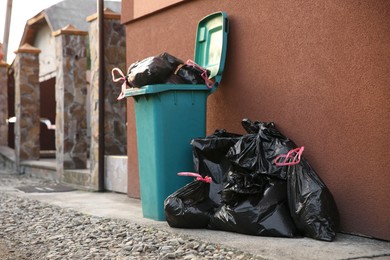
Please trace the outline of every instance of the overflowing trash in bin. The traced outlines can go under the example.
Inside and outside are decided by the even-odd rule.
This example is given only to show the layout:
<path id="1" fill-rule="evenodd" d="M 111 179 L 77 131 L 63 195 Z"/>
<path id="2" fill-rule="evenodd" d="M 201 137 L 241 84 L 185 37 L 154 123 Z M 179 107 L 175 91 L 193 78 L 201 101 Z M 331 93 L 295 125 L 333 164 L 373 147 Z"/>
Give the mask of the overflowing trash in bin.
<path id="1" fill-rule="evenodd" d="M 209 79 L 210 71 L 200 66 L 190 59 L 184 62 L 180 59 L 166 52 L 165 52 L 158 55 L 149 57 L 139 61 L 137 61 L 130 65 L 125 76 L 119 68 L 114 68 L 112 71 L 112 76 L 114 82 L 123 81 L 122 90 L 117 100 L 124 98 L 127 87 L 132 88 L 140 88 L 147 85 L 166 84 L 204 84 L 211 88 L 213 84 L 213 80 Z M 117 78 L 116 73 L 121 76 Z"/>
<path id="2" fill-rule="evenodd" d="M 217 130 L 211 135 L 204 138 L 197 138 L 192 140 L 193 161 L 197 179 L 181 188 L 166 198 L 164 205 L 166 220 L 171 227 L 182 228 L 204 228 L 229 231 L 252 235 L 280 237 L 288 237 L 305 236 L 324 241 L 332 241 L 335 237 L 339 227 L 339 215 L 333 196 L 303 156 L 304 147 L 298 147 L 293 141 L 282 134 L 276 127 L 274 123 L 254 122 L 244 118 L 242 125 L 248 134 L 242 135 L 227 132 L 223 130 Z"/>

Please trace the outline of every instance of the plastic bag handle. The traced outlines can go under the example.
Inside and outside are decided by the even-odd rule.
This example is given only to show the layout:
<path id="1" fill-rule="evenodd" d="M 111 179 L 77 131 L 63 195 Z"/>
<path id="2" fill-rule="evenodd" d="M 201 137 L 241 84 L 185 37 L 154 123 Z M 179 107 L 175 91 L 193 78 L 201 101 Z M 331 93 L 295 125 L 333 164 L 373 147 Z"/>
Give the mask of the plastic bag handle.
<path id="1" fill-rule="evenodd" d="M 202 181 L 207 183 L 211 183 L 212 182 L 212 178 L 208 176 L 202 177 L 200 174 L 191 172 L 180 172 L 176 175 L 183 176 L 187 176 L 194 177 L 197 179 L 195 180 Z"/>
<path id="2" fill-rule="evenodd" d="M 203 78 L 207 87 L 211 89 L 212 88 L 214 84 L 212 80 L 209 79 L 207 74 L 207 70 L 196 63 L 192 60 L 191 59 L 187 60 L 185 64 L 193 67 L 198 69 L 202 71 L 201 77 Z"/>
<path id="3" fill-rule="evenodd" d="M 304 146 L 302 146 L 302 147 L 291 150 L 286 154 L 284 154 L 280 155 L 275 158 L 274 163 L 277 166 L 288 166 L 295 165 L 299 163 L 301 159 L 301 156 L 304 150 Z M 292 159 L 292 160 L 289 159 L 293 158 Z"/>
<path id="4" fill-rule="evenodd" d="M 124 98 L 125 97 L 125 93 L 127 88 L 126 89 L 127 84 L 127 80 L 126 77 L 122 71 L 118 68 L 113 68 L 112 71 L 112 78 L 114 82 L 117 82 L 123 80 L 123 82 L 121 88 L 121 92 L 119 96 L 118 95 L 117 100 L 120 100 Z M 118 73 L 120 77 L 116 78 L 115 76 L 115 72 L 117 72 Z"/>

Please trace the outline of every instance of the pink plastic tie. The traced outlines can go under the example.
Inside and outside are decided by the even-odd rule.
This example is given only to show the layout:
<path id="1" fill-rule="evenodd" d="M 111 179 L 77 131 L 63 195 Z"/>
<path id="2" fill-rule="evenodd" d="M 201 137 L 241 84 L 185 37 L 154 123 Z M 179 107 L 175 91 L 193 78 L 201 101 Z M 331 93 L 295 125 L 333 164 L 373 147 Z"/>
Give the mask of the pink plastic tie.
<path id="1" fill-rule="evenodd" d="M 202 181 L 207 183 L 211 183 L 212 182 L 212 178 L 208 176 L 202 177 L 200 174 L 191 172 L 179 172 L 178 175 L 181 176 L 187 176 L 194 177 L 197 179 L 195 180 Z"/>
<path id="2" fill-rule="evenodd" d="M 202 71 L 201 77 L 205 80 L 205 83 L 208 88 L 212 88 L 213 84 L 213 81 L 209 79 L 207 74 L 207 70 L 194 62 L 194 61 L 189 59 L 189 60 L 186 61 L 186 64 L 195 68 L 197 68 Z"/>
<path id="3" fill-rule="evenodd" d="M 274 161 L 274 164 L 278 166 L 289 166 L 298 164 L 300 162 L 302 154 L 304 150 L 304 146 L 302 146 L 302 147 L 291 150 L 286 154 L 283 154 L 276 157 Z"/>
<path id="4" fill-rule="evenodd" d="M 114 82 L 118 82 L 122 80 L 123 82 L 121 88 L 121 92 L 117 99 L 118 100 L 120 100 L 124 98 L 125 97 L 126 87 L 126 78 L 123 72 L 118 68 L 113 68 L 112 71 L 112 77 Z M 117 78 L 116 79 L 115 75 L 115 71 L 121 76 Z"/>

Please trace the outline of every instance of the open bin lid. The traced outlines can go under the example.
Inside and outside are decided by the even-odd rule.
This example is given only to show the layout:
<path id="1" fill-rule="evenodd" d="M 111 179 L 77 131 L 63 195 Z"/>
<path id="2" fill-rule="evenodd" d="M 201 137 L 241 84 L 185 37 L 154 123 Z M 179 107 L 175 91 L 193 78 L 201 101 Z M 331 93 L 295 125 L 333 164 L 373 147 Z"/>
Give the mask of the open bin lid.
<path id="1" fill-rule="evenodd" d="M 214 92 L 217 88 L 222 78 L 222 74 L 224 69 L 226 57 L 227 43 L 227 37 L 229 30 L 227 15 L 225 12 L 217 12 L 204 17 L 198 24 L 195 44 L 194 61 L 200 66 L 209 70 L 210 74 L 209 79 L 214 78 L 215 82 L 212 88 L 208 89 L 206 85 L 177 84 L 164 84 L 148 85 L 138 88 L 127 89 L 125 92 L 125 97 L 144 95 L 174 90 L 197 90 Z"/>
<path id="2" fill-rule="evenodd" d="M 228 23 L 227 14 L 224 12 L 217 12 L 204 17 L 198 24 L 195 46 L 194 61 L 200 66 L 210 70 L 210 78 L 215 78 L 216 86 L 220 83 L 225 64 L 227 47 Z"/>

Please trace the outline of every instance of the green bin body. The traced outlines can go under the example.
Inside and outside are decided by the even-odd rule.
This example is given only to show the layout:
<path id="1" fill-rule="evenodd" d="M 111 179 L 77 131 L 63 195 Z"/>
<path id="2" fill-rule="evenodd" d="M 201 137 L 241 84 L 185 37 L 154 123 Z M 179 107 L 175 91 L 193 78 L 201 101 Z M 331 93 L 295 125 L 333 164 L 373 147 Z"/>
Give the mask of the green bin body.
<path id="1" fill-rule="evenodd" d="M 219 12 L 209 15 L 200 21 L 198 27 L 195 51 L 195 62 L 211 71 L 210 78 L 215 78 L 216 84 L 210 90 L 206 85 L 168 84 L 148 85 L 138 89 L 128 89 L 125 94 L 126 97 L 133 97 L 135 101 L 135 109 L 140 185 L 141 202 L 144 217 L 156 220 L 165 220 L 164 207 L 164 200 L 171 194 L 192 180 L 188 178 L 177 176 L 177 172 L 188 171 L 193 171 L 191 140 L 198 137 L 204 137 L 206 133 L 206 118 L 207 96 L 215 90 L 220 81 L 225 61 L 227 36 L 227 18 L 225 13 Z"/>

